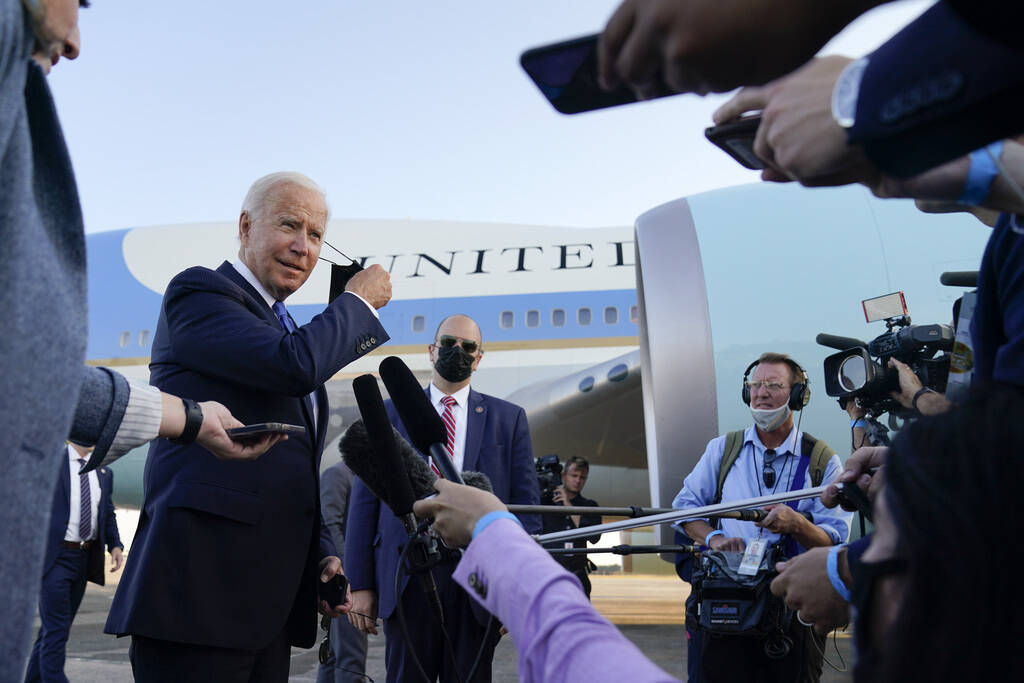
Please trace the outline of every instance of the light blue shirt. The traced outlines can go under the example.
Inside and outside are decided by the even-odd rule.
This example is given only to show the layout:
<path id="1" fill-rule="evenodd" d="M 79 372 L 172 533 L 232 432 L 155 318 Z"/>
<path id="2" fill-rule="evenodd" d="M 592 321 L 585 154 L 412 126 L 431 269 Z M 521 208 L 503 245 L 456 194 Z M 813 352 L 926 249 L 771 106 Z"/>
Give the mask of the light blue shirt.
<path id="1" fill-rule="evenodd" d="M 776 474 L 776 486 L 766 488 L 762 479 L 765 448 L 758 435 L 753 425 L 744 431 L 744 443 L 724 482 L 722 503 L 789 491 L 799 462 L 802 433 L 793 428 L 786 440 L 776 450 L 777 454 L 773 463 Z M 684 481 L 683 487 L 673 501 L 672 508 L 687 509 L 707 506 L 714 503 L 720 467 L 724 453 L 726 434 L 711 440 L 697 465 Z M 797 510 L 811 512 L 815 524 L 827 533 L 834 545 L 848 540 L 853 513 L 837 508 L 829 509 L 822 504 L 819 497 L 799 501 Z M 748 541 L 760 536 L 774 542 L 780 538 L 779 534 L 760 529 L 752 522 L 722 518 L 720 526 L 726 537 L 738 537 Z M 826 467 L 822 484 L 828 484 L 843 470 L 838 455 L 833 455 Z M 805 475 L 803 489 L 813 486 L 809 470 Z"/>

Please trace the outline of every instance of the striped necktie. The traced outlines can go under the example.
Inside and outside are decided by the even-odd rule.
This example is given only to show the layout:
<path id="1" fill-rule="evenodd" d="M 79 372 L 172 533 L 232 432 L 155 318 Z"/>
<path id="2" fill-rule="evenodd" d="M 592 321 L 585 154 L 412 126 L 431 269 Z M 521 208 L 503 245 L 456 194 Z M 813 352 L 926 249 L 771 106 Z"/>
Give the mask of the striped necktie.
<path id="1" fill-rule="evenodd" d="M 442 420 L 445 426 L 447 435 L 446 446 L 446 451 L 453 462 L 455 461 L 454 454 L 454 449 L 456 434 L 455 418 L 453 410 L 453 406 L 457 404 L 456 398 L 449 396 L 445 396 L 440 400 L 444 406 L 442 414 Z M 439 477 L 444 477 L 432 461 L 431 466 Z"/>
<path id="2" fill-rule="evenodd" d="M 88 541 L 92 534 L 92 513 L 91 490 L 88 473 L 79 473 L 80 487 L 80 512 L 79 537 L 84 541 Z M 86 463 L 85 459 L 79 459 L 80 469 L 84 467 Z"/>

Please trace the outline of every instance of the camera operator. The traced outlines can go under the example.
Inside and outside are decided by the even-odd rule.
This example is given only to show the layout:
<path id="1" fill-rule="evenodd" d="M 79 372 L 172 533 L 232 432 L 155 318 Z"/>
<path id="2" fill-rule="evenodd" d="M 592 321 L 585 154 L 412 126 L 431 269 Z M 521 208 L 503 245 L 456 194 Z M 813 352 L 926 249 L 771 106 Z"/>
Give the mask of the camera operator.
<path id="1" fill-rule="evenodd" d="M 589 462 L 581 456 L 572 456 L 567 462 L 561 474 L 562 484 L 553 490 L 552 503 L 565 506 L 588 507 L 598 507 L 598 502 L 581 495 L 589 474 Z M 601 524 L 601 516 L 593 514 L 584 514 L 575 515 L 543 515 L 543 533 L 547 533 Z M 556 560 L 579 579 L 585 593 L 589 600 L 592 588 L 588 574 L 593 568 L 592 564 L 584 553 L 557 556 Z M 596 543 L 601 539 L 599 534 L 564 542 L 564 547 L 586 548 L 588 543 Z M 544 547 L 563 547 L 556 544 L 548 544 Z"/>
<path id="2" fill-rule="evenodd" d="M 802 410 L 810 395 L 805 371 L 785 354 L 765 353 L 748 366 L 744 376 L 743 399 L 750 407 L 755 424 L 749 428 L 713 439 L 672 504 L 675 509 L 688 509 L 818 485 L 834 479 L 841 469 L 839 458 L 827 445 L 794 427 L 793 410 Z M 697 618 L 694 597 L 688 600 L 687 620 L 700 619 L 702 642 L 700 677 L 701 682 L 748 680 L 775 681 L 817 681 L 821 674 L 823 638 L 806 627 L 813 624 L 799 614 L 787 616 L 778 604 L 766 603 L 764 613 L 777 615 L 771 623 L 760 622 L 749 630 L 727 632 L 707 623 L 705 607 Z M 689 537 L 716 552 L 705 553 L 705 566 L 712 555 L 729 560 L 727 551 L 737 553 L 760 547 L 754 566 L 763 567 L 756 573 L 765 582 L 772 576 L 770 557 L 795 557 L 807 549 L 841 543 L 848 537 L 851 513 L 827 510 L 818 500 L 806 500 L 794 505 L 774 505 L 761 523 L 722 519 L 717 530 L 706 519 L 687 522 L 682 529 Z M 772 600 L 766 591 L 757 595 Z M 759 542 L 772 543 L 771 550 Z"/>

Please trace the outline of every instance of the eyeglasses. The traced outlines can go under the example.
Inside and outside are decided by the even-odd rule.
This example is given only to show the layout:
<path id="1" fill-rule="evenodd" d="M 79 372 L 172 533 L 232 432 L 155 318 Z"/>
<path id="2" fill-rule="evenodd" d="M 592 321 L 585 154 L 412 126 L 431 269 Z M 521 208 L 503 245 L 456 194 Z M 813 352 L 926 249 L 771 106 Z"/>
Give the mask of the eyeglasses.
<path id="1" fill-rule="evenodd" d="M 773 463 L 777 456 L 775 449 L 766 449 L 764 453 L 764 462 L 762 472 L 762 480 L 766 489 L 770 489 L 774 487 L 776 480 L 776 472 L 774 468 Z"/>
<path id="2" fill-rule="evenodd" d="M 435 345 L 441 348 L 451 348 L 459 344 L 465 352 L 472 355 L 477 352 L 480 347 L 479 343 L 473 340 L 466 339 L 449 335 L 442 335 L 435 341 Z"/>
<path id="3" fill-rule="evenodd" d="M 772 394 L 777 394 L 788 388 L 786 384 L 778 382 L 758 381 L 749 381 L 744 383 L 744 385 L 751 393 L 758 388 L 763 388 Z"/>

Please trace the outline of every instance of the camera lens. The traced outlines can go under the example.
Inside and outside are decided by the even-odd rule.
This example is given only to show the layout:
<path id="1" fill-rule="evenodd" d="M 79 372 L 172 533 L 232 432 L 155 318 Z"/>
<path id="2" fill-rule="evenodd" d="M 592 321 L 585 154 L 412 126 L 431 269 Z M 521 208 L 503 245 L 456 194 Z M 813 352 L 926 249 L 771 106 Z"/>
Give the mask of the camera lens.
<path id="1" fill-rule="evenodd" d="M 844 391 L 851 392 L 856 391 L 864 386 L 867 378 L 865 364 L 863 358 L 859 355 L 852 355 L 842 361 L 839 367 L 839 382 Z"/>

